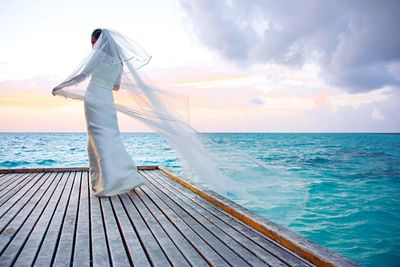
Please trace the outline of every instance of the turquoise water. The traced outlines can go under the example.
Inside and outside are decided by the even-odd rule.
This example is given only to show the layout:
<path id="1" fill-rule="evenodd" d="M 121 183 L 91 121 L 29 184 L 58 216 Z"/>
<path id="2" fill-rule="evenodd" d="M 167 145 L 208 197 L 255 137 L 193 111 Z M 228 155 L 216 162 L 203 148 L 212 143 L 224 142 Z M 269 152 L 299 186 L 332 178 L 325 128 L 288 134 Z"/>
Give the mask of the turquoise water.
<path id="1" fill-rule="evenodd" d="M 246 152 L 255 158 L 279 169 L 269 172 L 259 173 L 235 179 L 249 190 L 251 199 L 244 199 L 248 196 L 237 196 L 235 200 L 257 213 L 288 228 L 365 266 L 400 266 L 400 134 L 242 134 L 222 133 L 220 134 L 204 134 L 220 147 L 213 148 L 218 155 L 218 149 L 228 146 Z M 87 166 L 86 143 L 86 133 L 0 133 L 0 168 L 68 167 L 77 166 Z M 163 165 L 185 176 L 176 154 L 161 137 L 155 134 L 141 133 L 121 134 L 128 151 L 138 165 Z M 241 157 L 232 153 L 231 160 L 237 164 L 241 164 Z M 224 157 L 230 154 L 223 153 Z"/>

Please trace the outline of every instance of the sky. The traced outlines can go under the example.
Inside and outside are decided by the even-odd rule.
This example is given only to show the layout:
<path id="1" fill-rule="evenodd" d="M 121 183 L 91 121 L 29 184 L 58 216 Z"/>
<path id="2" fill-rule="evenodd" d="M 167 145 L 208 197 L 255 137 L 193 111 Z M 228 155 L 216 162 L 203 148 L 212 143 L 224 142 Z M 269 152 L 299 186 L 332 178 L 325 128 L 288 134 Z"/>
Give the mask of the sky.
<path id="1" fill-rule="evenodd" d="M 185 118 L 196 130 L 207 132 L 400 132 L 400 15 L 400 0 L 331 1 L 307 0 L 298 1 L 240 0 L 122 0 L 106 1 L 2 0 L 0 14 L 0 132 L 24 131 L 35 132 L 82 132 L 86 129 L 82 102 L 51 96 L 51 90 L 71 73 L 91 50 L 90 35 L 94 28 L 110 28 L 134 39 L 152 56 L 152 61 L 142 71 L 159 89 L 181 95 L 186 105 Z M 148 131 L 147 127 L 121 114 L 119 120 L 121 131 Z"/>

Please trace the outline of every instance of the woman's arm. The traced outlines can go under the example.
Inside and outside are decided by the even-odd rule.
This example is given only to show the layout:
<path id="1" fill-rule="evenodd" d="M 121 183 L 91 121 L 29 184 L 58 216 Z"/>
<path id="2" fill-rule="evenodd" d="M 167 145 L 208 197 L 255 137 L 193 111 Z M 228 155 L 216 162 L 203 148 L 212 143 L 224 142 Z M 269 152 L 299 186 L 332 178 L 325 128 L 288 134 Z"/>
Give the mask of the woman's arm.
<path id="1" fill-rule="evenodd" d="M 55 97 L 56 94 L 55 93 L 56 91 L 68 86 L 76 84 L 86 79 L 89 75 L 85 73 L 81 73 L 76 76 L 66 81 L 65 81 L 54 88 L 53 87 L 52 93 Z"/>
<path id="2" fill-rule="evenodd" d="M 81 82 L 91 75 L 92 72 L 97 64 L 99 60 L 99 53 L 95 53 L 93 54 L 92 54 L 88 61 L 82 70 L 79 74 L 62 83 L 57 86 L 52 90 L 52 94 L 55 95 L 55 92 L 65 87 L 77 84 Z"/>

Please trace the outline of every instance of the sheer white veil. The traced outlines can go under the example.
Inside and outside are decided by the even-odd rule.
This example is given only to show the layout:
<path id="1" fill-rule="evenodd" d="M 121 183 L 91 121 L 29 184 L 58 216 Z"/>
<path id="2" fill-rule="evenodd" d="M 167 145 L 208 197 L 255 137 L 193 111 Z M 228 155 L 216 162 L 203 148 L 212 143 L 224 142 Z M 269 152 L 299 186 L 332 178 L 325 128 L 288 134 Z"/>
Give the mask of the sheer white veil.
<path id="1" fill-rule="evenodd" d="M 166 138 L 170 144 L 179 154 L 183 163 L 193 170 L 197 176 L 218 192 L 226 192 L 234 189 L 232 180 L 223 175 L 215 165 L 214 161 L 204 147 L 196 131 L 187 124 L 172 114 L 171 109 L 165 101 L 170 95 L 147 84 L 143 80 L 137 70 L 149 62 L 151 57 L 135 42 L 117 32 L 103 28 L 101 34 L 89 55 L 67 79 L 53 89 L 53 94 L 84 101 L 103 106 L 113 108 L 143 123 Z M 99 64 L 108 64 L 122 69 L 121 81 L 113 81 L 120 89 L 114 95 L 114 103 L 110 103 L 101 99 L 92 99 L 85 96 L 88 79 Z"/>
<path id="2" fill-rule="evenodd" d="M 304 208 L 308 197 L 307 185 L 300 181 L 295 182 L 286 171 L 278 169 L 259 161 L 236 149 L 232 149 L 225 145 L 219 146 L 211 141 L 211 145 L 191 127 L 172 112 L 173 96 L 171 102 L 171 95 L 150 85 L 144 81 L 138 70 L 149 62 L 151 58 L 136 42 L 114 31 L 107 29 L 102 29 L 101 34 L 90 53 L 67 79 L 53 89 L 53 94 L 69 98 L 81 100 L 104 107 L 109 107 L 127 115 L 143 123 L 168 140 L 171 147 L 177 151 L 183 164 L 195 174 L 200 180 L 208 185 L 214 190 L 222 194 L 233 193 L 229 195 L 249 207 L 275 207 L 282 206 L 286 217 L 291 220 L 300 214 Z M 110 81 L 110 91 L 113 86 L 120 89 L 114 93 L 114 102 L 100 100 L 85 96 L 90 78 L 100 64 L 106 64 L 110 67 L 122 69 L 121 80 Z M 251 191 L 263 194 L 265 200 L 249 195 Z M 212 155 L 210 148 L 218 147 L 217 156 Z M 290 203 L 290 212 L 287 207 L 286 198 Z M 236 181 L 240 181 L 240 186 Z M 289 193 L 291 198 L 287 198 Z"/>

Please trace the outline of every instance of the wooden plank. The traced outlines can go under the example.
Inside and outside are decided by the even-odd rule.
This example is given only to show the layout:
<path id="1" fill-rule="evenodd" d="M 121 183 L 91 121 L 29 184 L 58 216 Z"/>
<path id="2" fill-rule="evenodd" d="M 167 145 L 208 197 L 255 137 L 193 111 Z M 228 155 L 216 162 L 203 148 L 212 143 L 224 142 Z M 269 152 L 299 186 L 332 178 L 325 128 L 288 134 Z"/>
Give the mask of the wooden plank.
<path id="1" fill-rule="evenodd" d="M 22 198 L 26 198 L 29 194 L 30 196 L 32 191 L 31 189 L 35 187 L 36 183 L 40 182 L 39 181 L 43 182 L 46 180 L 41 180 L 41 177 L 45 174 L 29 174 L 27 178 L 28 181 L 26 185 L 21 188 L 16 192 L 11 193 L 7 193 L 6 196 L 0 199 L 0 218 L 11 208 L 17 203 L 20 202 Z"/>
<path id="2" fill-rule="evenodd" d="M 112 265 L 117 266 L 126 266 L 133 265 L 133 262 L 130 262 L 123 243 L 112 209 L 109 197 L 101 197 L 100 200 L 101 206 L 103 213 L 103 217 L 105 225 L 105 229 L 107 241 L 109 248 L 110 256 Z"/>
<path id="3" fill-rule="evenodd" d="M 158 206 L 164 214 L 175 226 L 180 232 L 195 249 L 201 254 L 204 259 L 209 265 L 216 266 L 229 266 L 225 260 L 219 255 L 202 239 L 199 236 L 193 229 L 188 226 L 184 220 L 184 219 L 175 214 L 173 210 L 164 203 L 159 196 L 152 191 L 147 187 L 143 187 L 142 189 Z"/>
<path id="4" fill-rule="evenodd" d="M 63 177 L 63 173 L 57 173 L 55 180 L 59 180 L 54 192 L 50 197 L 42 214 L 39 215 L 39 220 L 35 224 L 26 242 L 23 246 L 21 251 L 14 265 L 15 266 L 33 266 L 36 256 L 40 249 L 41 245 L 53 216 L 60 199 L 60 197 L 65 187 L 67 181 L 67 177 Z"/>
<path id="5" fill-rule="evenodd" d="M 120 199 L 131 223 L 136 230 L 139 239 L 151 264 L 154 266 L 171 266 L 171 265 L 166 256 L 160 245 L 157 241 L 144 220 L 133 203 L 134 200 L 136 202 L 140 200 L 136 194 L 135 191 L 131 191 L 130 196 L 128 194 L 124 194 L 120 195 Z"/>
<path id="6" fill-rule="evenodd" d="M 0 169 L 0 175 L 4 174 L 17 173 L 34 173 L 55 172 L 82 172 L 89 171 L 89 167 L 69 167 L 65 168 L 37 168 L 17 169 Z M 158 169 L 158 166 L 154 165 L 155 166 L 138 166 L 136 167 L 140 170 L 153 170 Z"/>
<path id="7" fill-rule="evenodd" d="M 23 177 L 24 173 L 11 173 L 9 174 L 2 174 L 0 178 L 0 192 L 4 190 L 4 188 L 8 186 L 8 185 L 16 180 L 18 180 L 22 175 Z"/>
<path id="8" fill-rule="evenodd" d="M 24 174 L 22 173 L 11 173 L 9 174 L 1 174 L 0 181 L 0 192 L 2 191 L 4 187 L 5 187 L 10 183 L 18 179 Z"/>
<path id="9" fill-rule="evenodd" d="M 77 215 L 79 196 L 80 187 L 81 183 L 81 172 L 74 172 L 73 175 L 74 183 L 70 197 L 66 213 L 64 219 L 63 223 L 60 237 L 57 248 L 56 253 L 53 264 L 57 266 L 63 266 L 70 265 L 72 258 L 75 234 Z"/>
<path id="10" fill-rule="evenodd" d="M 238 266 L 249 266 L 249 264 L 223 242 L 219 238 L 215 236 L 213 232 L 209 230 L 212 225 L 204 225 L 200 223 L 189 213 L 179 205 L 164 192 L 158 188 L 159 189 L 157 193 L 162 199 L 176 214 L 182 218 L 184 218 L 188 225 L 205 241 L 222 257 L 230 264 Z M 155 189 L 152 184 L 148 184 L 149 188 Z"/>
<path id="11" fill-rule="evenodd" d="M 130 259 L 134 266 L 151 266 L 151 265 L 145 251 L 142 243 L 139 237 L 135 228 L 131 223 L 124 207 L 121 201 L 120 196 L 112 199 L 111 203 L 122 238 L 125 245 L 125 248 Z"/>
<path id="12" fill-rule="evenodd" d="M 0 206 L 5 202 L 18 191 L 23 188 L 28 183 L 29 183 L 32 178 L 38 175 L 39 174 L 27 174 L 25 173 L 18 177 L 19 179 L 13 181 L 9 184 L 8 185 L 1 188 L 2 189 L 0 195 Z"/>
<path id="13" fill-rule="evenodd" d="M 270 238 L 300 256 L 314 264 L 320 266 L 360 266 L 348 259 L 297 234 L 263 217 L 253 213 L 241 206 L 212 191 L 197 185 L 195 186 L 173 174 L 164 168 L 159 166 L 159 169 L 163 171 L 167 176 L 188 188 L 197 194 L 201 196 L 227 212 Z"/>
<path id="14" fill-rule="evenodd" d="M 90 169 L 87 167 L 70 167 L 66 168 L 41 168 L 21 169 L 0 169 L 0 174 L 5 173 L 37 173 L 56 172 L 70 172 L 87 171 Z"/>
<path id="15" fill-rule="evenodd" d="M 249 251 L 240 243 L 234 240 L 233 238 L 217 227 L 211 222 L 203 217 L 203 216 L 189 205 L 182 201 L 169 191 L 167 191 L 163 185 L 159 181 L 150 176 L 148 172 L 145 172 L 150 180 L 157 189 L 162 192 L 167 196 L 195 220 L 199 224 L 203 225 L 207 229 L 221 242 L 222 242 L 228 251 L 231 250 L 243 260 L 247 262 L 248 264 L 256 266 L 266 266 L 266 263 L 262 261 L 257 257 Z M 275 257 L 271 257 L 272 263 L 279 266 L 280 262 Z"/>
<path id="16" fill-rule="evenodd" d="M 4 230 L 13 219 L 17 216 L 21 217 L 20 213 L 25 213 L 28 209 L 33 207 L 33 205 L 42 191 L 44 191 L 40 189 L 47 179 L 49 179 L 51 173 L 46 174 L 40 174 L 36 175 L 37 180 L 32 182 L 33 183 L 30 187 L 28 192 L 19 192 L 12 197 L 7 203 L 0 208 L 0 232 L 4 231 Z"/>
<path id="17" fill-rule="evenodd" d="M 178 249 L 182 253 L 185 258 L 190 264 L 192 266 L 208 266 L 207 262 L 204 259 L 194 247 L 188 241 L 174 225 L 168 219 L 158 206 L 154 204 L 152 199 L 143 191 L 147 189 L 146 186 L 141 186 L 143 187 L 137 189 L 138 196 L 140 197 L 154 217 L 167 234 Z"/>
<path id="18" fill-rule="evenodd" d="M 100 202 L 100 198 L 96 197 L 91 191 L 90 194 L 90 212 L 91 234 L 92 239 L 91 241 L 93 266 L 111 266 L 109 251 L 108 247 L 105 233 L 105 229 Z"/>
<path id="19" fill-rule="evenodd" d="M 140 198 L 134 196 L 133 191 L 129 191 L 127 195 L 132 196 L 132 200 L 142 217 L 146 222 L 147 225 L 151 231 L 164 252 L 173 266 L 189 266 L 189 264 L 182 254 L 172 241 L 165 231 L 162 228 L 154 217 L 147 208 Z M 135 190 L 138 195 L 140 192 Z"/>
<path id="20" fill-rule="evenodd" d="M 13 229 L 17 229 L 15 235 L 4 238 L 0 234 L 0 266 L 9 266 L 13 264 L 32 231 L 47 205 L 49 200 L 55 191 L 60 180 L 60 176 L 57 177 L 55 172 L 50 174 L 51 183 L 39 188 L 35 197 L 34 201 L 27 204 L 26 209 L 15 217 L 6 230 Z"/>
<path id="21" fill-rule="evenodd" d="M 8 181 L 4 184 L 3 185 L 0 190 L 0 200 L 4 202 L 5 202 L 19 190 L 27 183 L 29 182 L 29 176 L 32 174 L 20 173 L 22 174 L 17 174 L 16 179 L 11 179 L 11 181 Z"/>
<path id="22" fill-rule="evenodd" d="M 158 166 L 137 166 L 137 169 L 140 170 L 158 170 Z"/>
<path id="23" fill-rule="evenodd" d="M 34 266 L 50 266 L 52 265 L 61 231 L 70 196 L 72 191 L 73 184 L 75 180 L 74 179 L 75 173 L 63 173 L 63 179 L 66 179 L 66 184 L 64 189 L 61 194 L 61 196 L 49 226 L 45 234 L 44 239 L 38 253 L 35 261 Z"/>
<path id="24" fill-rule="evenodd" d="M 196 210 L 218 225 L 219 228 L 225 231 L 239 242 L 243 244 L 256 255 L 264 260 L 264 261 L 273 263 L 277 258 L 288 265 L 293 266 L 308 266 L 312 263 L 307 262 L 278 244 L 243 223 L 202 198 L 196 195 L 186 187 L 176 183 L 167 177 L 161 172 L 155 172 L 154 174 L 162 183 L 162 185 L 172 192 L 176 192 L 175 195 L 187 203 L 192 203 Z M 219 223 L 223 221 L 226 225 Z M 274 256 L 272 259 L 269 255 Z"/>
<path id="25" fill-rule="evenodd" d="M 251 240 L 247 238 L 239 232 L 234 229 L 228 224 L 209 213 L 204 209 L 196 204 L 192 199 L 185 199 L 182 192 L 176 188 L 173 188 L 164 181 L 150 178 L 152 183 L 166 194 L 189 213 L 198 221 L 204 225 L 214 233 L 222 241 L 235 252 L 242 257 L 251 265 L 261 266 L 262 265 L 271 264 L 274 266 L 287 266 L 286 263 L 267 251 L 259 247 Z M 226 238 L 227 235 L 230 238 Z M 236 242 L 232 242 L 233 239 Z"/>
<path id="26" fill-rule="evenodd" d="M 77 264 L 80 266 L 90 266 L 91 262 L 91 252 L 90 248 L 91 240 L 90 236 L 91 232 L 90 227 L 89 200 L 90 188 L 88 182 L 88 172 L 82 172 L 81 181 L 80 194 L 78 212 L 76 236 L 75 246 L 74 247 L 73 264 Z"/>
<path id="27" fill-rule="evenodd" d="M 0 233 L 6 233 L 0 235 L 0 252 L 4 250 L 8 244 L 8 243 L 18 231 L 21 226 L 37 203 L 36 203 L 38 199 L 43 196 L 43 190 L 40 190 L 41 184 L 32 189 L 27 199 L 24 199 L 23 203 L 19 203 L 17 199 L 13 204 L 17 211 L 12 210 L 11 212 L 3 213 L 3 216 L 0 217 Z M 50 177 L 50 173 L 46 175 L 41 181 L 42 183 Z M 29 200 L 34 199 L 31 201 Z"/>

